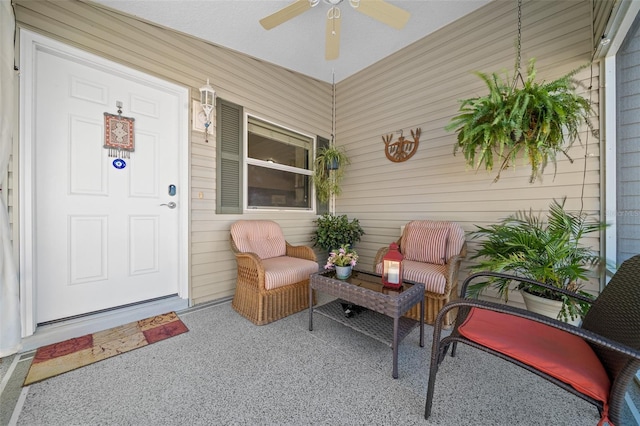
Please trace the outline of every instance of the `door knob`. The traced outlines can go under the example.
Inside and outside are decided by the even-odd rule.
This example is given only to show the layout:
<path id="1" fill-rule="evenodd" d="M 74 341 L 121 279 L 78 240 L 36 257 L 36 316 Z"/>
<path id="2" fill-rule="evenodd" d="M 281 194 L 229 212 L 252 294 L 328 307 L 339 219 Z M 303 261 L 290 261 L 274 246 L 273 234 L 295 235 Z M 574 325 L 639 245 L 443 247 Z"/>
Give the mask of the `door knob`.
<path id="1" fill-rule="evenodd" d="M 165 203 L 161 204 L 161 206 L 166 206 L 171 209 L 174 209 L 176 207 L 176 203 L 172 201 L 173 202 Z"/>

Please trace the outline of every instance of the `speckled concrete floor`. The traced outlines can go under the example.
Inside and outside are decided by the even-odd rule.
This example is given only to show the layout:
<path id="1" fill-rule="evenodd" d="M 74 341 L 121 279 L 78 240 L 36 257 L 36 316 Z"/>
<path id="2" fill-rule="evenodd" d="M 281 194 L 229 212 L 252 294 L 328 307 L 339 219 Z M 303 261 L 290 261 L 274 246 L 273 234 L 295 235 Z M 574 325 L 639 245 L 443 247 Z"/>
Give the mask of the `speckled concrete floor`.
<path id="1" fill-rule="evenodd" d="M 314 332 L 308 331 L 308 313 L 302 312 L 265 326 L 255 326 L 232 310 L 229 303 L 184 311 L 180 315 L 190 332 L 20 389 L 20 376 L 26 374 L 28 353 L 4 359 L 0 369 L 5 377 L 10 364 L 14 364 L 12 380 L 4 380 L 2 424 L 12 419 L 17 425 L 228 425 L 301 424 L 380 425 L 595 425 L 598 421 L 598 411 L 588 403 L 509 363 L 462 345 L 455 359 L 448 356 L 439 369 L 432 417 L 427 421 L 423 418 L 430 351 L 431 327 L 426 328 L 426 346 L 420 349 L 418 330 L 414 330 L 399 346 L 399 379 L 391 378 L 391 348 L 319 315 L 314 316 Z"/>

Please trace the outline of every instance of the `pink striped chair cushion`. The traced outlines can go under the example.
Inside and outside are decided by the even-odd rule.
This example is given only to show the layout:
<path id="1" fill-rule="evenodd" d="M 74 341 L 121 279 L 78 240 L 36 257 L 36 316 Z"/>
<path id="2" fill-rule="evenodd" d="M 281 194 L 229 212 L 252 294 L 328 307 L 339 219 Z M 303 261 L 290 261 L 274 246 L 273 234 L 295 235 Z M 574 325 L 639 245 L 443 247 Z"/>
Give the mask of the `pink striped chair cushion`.
<path id="1" fill-rule="evenodd" d="M 312 273 L 318 272 L 319 267 L 317 263 L 309 260 L 285 256 L 281 256 L 263 260 L 262 263 L 265 270 L 265 289 L 270 290 L 302 281 L 307 280 Z"/>
<path id="2" fill-rule="evenodd" d="M 276 222 L 267 220 L 241 220 L 231 224 L 231 235 L 236 246 L 241 252 L 249 252 L 256 253 L 260 259 L 267 259 L 286 255 L 286 242 L 280 226 Z"/>
<path id="3" fill-rule="evenodd" d="M 446 284 L 446 279 L 445 274 L 446 270 L 446 266 L 412 261 L 407 261 L 403 264 L 404 270 L 403 275 L 407 280 L 425 283 L 425 290 L 440 294 L 443 294 Z"/>
<path id="4" fill-rule="evenodd" d="M 402 249 L 404 257 L 407 260 L 442 265 L 446 264 L 447 247 L 448 237 L 450 232 L 449 227 L 445 227 L 435 228 L 423 226 L 411 222 L 405 229 L 405 231 L 402 242 Z"/>
<path id="5" fill-rule="evenodd" d="M 419 262 L 404 259 L 403 262 L 403 279 L 423 283 L 425 284 L 425 291 L 428 291 L 440 294 L 444 294 L 444 290 L 446 285 L 446 277 L 445 279 L 446 266 Z M 382 263 L 378 263 L 376 266 L 376 273 L 382 274 Z"/>

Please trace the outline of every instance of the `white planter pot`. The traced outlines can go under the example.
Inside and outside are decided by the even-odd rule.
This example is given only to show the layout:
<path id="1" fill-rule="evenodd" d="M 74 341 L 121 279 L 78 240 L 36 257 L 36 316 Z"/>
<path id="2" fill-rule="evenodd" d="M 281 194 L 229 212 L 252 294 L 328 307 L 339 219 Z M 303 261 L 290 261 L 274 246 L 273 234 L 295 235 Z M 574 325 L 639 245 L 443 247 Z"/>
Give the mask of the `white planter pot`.
<path id="1" fill-rule="evenodd" d="M 353 266 L 343 266 L 345 267 L 339 266 L 335 266 L 336 272 L 336 278 L 341 279 L 346 279 L 351 275 L 352 267 Z"/>
<path id="2" fill-rule="evenodd" d="M 562 305 L 561 301 L 547 299 L 529 293 L 525 291 L 521 291 L 527 310 L 555 319 L 557 319 L 561 309 Z M 581 318 L 575 318 L 577 319 L 566 321 L 570 324 L 577 326 L 579 326 L 581 322 Z"/>

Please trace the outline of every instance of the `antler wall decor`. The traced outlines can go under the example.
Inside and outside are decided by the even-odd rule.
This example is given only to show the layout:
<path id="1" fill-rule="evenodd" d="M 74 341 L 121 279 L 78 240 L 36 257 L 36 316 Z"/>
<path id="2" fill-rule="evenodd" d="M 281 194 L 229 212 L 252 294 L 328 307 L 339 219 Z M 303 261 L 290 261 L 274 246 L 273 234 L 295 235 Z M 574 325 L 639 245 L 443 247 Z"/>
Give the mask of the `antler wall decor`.
<path id="1" fill-rule="evenodd" d="M 400 135 L 397 141 L 393 143 L 393 134 L 389 134 L 382 137 L 385 147 L 385 154 L 388 159 L 393 162 L 404 162 L 413 156 L 417 150 L 419 144 L 419 140 L 421 132 L 421 128 L 417 128 L 415 131 L 411 129 L 411 135 L 414 141 L 407 140 L 404 138 L 402 129 L 400 131 Z"/>

